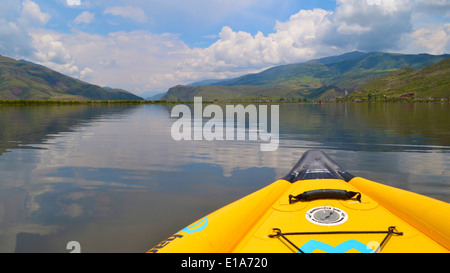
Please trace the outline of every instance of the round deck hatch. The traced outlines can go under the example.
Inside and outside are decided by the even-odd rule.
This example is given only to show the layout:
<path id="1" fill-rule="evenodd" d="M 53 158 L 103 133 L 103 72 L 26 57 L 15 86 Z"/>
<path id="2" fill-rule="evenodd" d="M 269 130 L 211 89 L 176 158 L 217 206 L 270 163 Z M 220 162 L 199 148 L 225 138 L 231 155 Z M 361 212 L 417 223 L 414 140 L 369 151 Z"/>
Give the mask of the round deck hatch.
<path id="1" fill-rule="evenodd" d="M 329 206 L 323 206 L 317 207 L 312 209 L 307 212 L 305 216 L 308 221 L 314 224 L 324 226 L 331 226 L 340 225 L 344 223 L 348 220 L 348 216 L 346 212 L 338 208 L 333 207 Z"/>

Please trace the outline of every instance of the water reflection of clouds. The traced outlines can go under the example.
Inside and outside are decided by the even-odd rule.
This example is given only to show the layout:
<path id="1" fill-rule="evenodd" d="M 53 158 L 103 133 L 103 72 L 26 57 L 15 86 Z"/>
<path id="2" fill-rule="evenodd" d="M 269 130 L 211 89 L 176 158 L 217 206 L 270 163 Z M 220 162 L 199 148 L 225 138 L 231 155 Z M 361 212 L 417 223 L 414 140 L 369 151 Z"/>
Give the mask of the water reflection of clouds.
<path id="1" fill-rule="evenodd" d="M 244 142 L 202 141 L 180 142 L 173 141 L 170 136 L 170 121 L 168 112 L 156 106 L 140 108 L 131 115 L 108 121 L 94 121 L 71 132 L 52 135 L 50 139 L 40 144 L 33 144 L 38 150 L 24 150 L 18 149 L 9 154 L 5 154 L 1 163 L 9 177 L 5 177 L 5 181 L 12 183 L 9 187 L 20 187 L 24 185 L 43 185 L 59 183 L 72 183 L 76 186 L 96 186 L 105 185 L 122 187 L 126 185 L 111 181 L 91 179 L 87 181 L 85 176 L 78 176 L 79 171 L 87 173 L 83 168 L 98 169 L 136 170 L 136 174 L 126 173 L 122 180 L 133 178 L 137 179 L 148 174 L 151 170 L 174 172 L 181 166 L 191 162 L 210 164 L 222 166 L 224 175 L 229 176 L 234 169 L 244 169 L 257 166 L 275 168 L 292 165 L 282 163 L 287 160 L 290 164 L 293 159 L 282 156 L 283 152 L 267 153 L 259 152 L 259 142 Z M 24 164 L 20 171 L 13 167 L 9 173 L 7 164 L 18 164 Z M 73 171 L 69 174 L 63 175 L 61 170 L 67 166 Z M 125 186 L 132 188 L 131 184 Z"/>
<path id="2" fill-rule="evenodd" d="M 39 151 L 40 162 L 34 169 L 41 178 L 56 181 L 55 176 L 46 175 L 46 169 L 50 174 L 62 166 L 69 166 L 75 170 L 78 166 L 80 171 L 60 179 L 68 183 L 71 179 L 80 186 L 96 186 L 104 185 L 114 187 L 140 187 L 139 182 L 133 186 L 133 181 L 141 181 L 152 175 L 150 171 L 174 172 L 183 171 L 184 166 L 190 163 L 200 163 L 220 166 L 223 177 L 230 177 L 234 170 L 243 170 L 256 167 L 274 169 L 276 177 L 270 179 L 278 178 L 285 175 L 305 151 L 311 149 L 327 149 L 342 164 L 352 168 L 364 170 L 371 169 L 385 170 L 387 173 L 408 172 L 412 175 L 432 173 L 439 171 L 445 176 L 449 175 L 446 166 L 448 156 L 444 153 L 419 153 L 415 157 L 410 153 L 385 153 L 384 160 L 380 161 L 371 151 L 347 152 L 341 151 L 343 143 L 332 145 L 311 141 L 311 135 L 307 136 L 309 140 L 293 139 L 288 135 L 281 135 L 280 149 L 273 152 L 263 152 L 259 151 L 260 141 L 174 141 L 169 133 L 174 120 L 170 118 L 170 107 L 156 105 L 139 107 L 129 115 L 123 116 L 110 122 L 95 122 L 72 133 L 64 134 L 53 140 L 52 148 Z M 86 172 L 81 170 L 87 167 L 100 170 L 113 169 L 124 170 L 116 175 L 121 179 L 97 180 L 91 177 L 86 181 Z M 307 135 L 307 130 L 300 131 Z M 129 170 L 136 170 L 134 174 Z M 296 134 L 297 138 L 302 134 Z"/>

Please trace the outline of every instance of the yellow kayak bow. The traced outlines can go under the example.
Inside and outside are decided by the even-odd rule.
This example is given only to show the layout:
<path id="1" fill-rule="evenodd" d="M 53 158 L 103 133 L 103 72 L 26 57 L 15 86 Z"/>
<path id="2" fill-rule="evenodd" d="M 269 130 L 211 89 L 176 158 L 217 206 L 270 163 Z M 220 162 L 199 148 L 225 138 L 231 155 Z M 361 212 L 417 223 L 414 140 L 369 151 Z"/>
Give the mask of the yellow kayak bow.
<path id="1" fill-rule="evenodd" d="M 366 253 L 382 252 L 395 253 L 434 253 L 450 251 L 450 204 L 421 195 L 356 177 L 344 170 L 323 152 L 314 150 L 306 152 L 287 176 L 262 189 L 216 211 L 195 222 L 149 250 L 152 253 L 300 253 L 326 252 L 331 253 L 343 253 L 347 252 Z"/>

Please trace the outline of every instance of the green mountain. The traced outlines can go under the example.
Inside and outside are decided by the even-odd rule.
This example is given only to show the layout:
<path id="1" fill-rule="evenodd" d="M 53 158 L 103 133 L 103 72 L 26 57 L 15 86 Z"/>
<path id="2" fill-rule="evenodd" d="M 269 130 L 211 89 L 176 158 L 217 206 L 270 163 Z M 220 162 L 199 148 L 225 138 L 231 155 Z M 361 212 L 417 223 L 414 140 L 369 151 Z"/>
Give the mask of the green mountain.
<path id="1" fill-rule="evenodd" d="M 407 67 L 394 72 L 384 77 L 379 78 L 364 85 L 361 90 L 350 95 L 347 99 L 354 100 L 354 99 L 371 100 L 383 99 L 385 96 L 389 98 L 395 97 L 406 98 L 446 98 L 450 97 L 450 59 L 448 58 L 435 64 L 429 65 L 417 70 Z"/>
<path id="2" fill-rule="evenodd" d="M 16 100 L 20 99 L 25 100 L 142 100 L 144 99 L 125 90 L 117 89 L 107 89 L 94 85 L 69 77 L 40 65 L 34 64 L 27 61 L 19 61 L 2 56 L 0 56 L 0 99 L 5 100 Z"/>
<path id="3" fill-rule="evenodd" d="M 450 58 L 450 55 L 442 55 L 438 56 L 426 54 L 413 55 L 409 54 L 398 54 L 377 52 L 373 53 L 364 53 L 356 51 L 341 55 L 324 58 L 296 64 L 277 66 L 256 74 L 248 74 L 237 78 L 220 81 L 214 81 L 207 85 L 190 84 L 195 86 L 179 86 L 169 89 L 168 93 L 161 99 L 166 100 L 176 100 L 181 101 L 192 100 L 194 96 L 203 96 L 204 100 L 283 100 L 316 99 L 327 100 L 345 96 L 358 90 L 364 85 L 373 80 L 387 75 L 399 69 L 410 67 L 414 69 L 419 69 L 425 66 L 436 63 L 446 58 Z"/>

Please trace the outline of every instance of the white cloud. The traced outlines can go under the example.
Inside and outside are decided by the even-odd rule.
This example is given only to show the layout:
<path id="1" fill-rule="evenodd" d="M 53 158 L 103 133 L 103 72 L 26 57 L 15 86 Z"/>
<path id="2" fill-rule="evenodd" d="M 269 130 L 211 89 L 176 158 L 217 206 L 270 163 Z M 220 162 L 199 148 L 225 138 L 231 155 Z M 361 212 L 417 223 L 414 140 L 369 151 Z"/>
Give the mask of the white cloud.
<path id="1" fill-rule="evenodd" d="M 2 8 L 6 9 L 0 13 L 3 16 L 0 19 L 0 53 L 15 58 L 26 58 L 32 56 L 36 51 L 33 45 L 33 39 L 29 34 L 32 30 L 45 25 L 50 19 L 50 15 L 41 11 L 40 7 L 35 2 L 27 0 L 21 2 L 17 1 L 8 1 L 2 4 Z"/>
<path id="2" fill-rule="evenodd" d="M 337 31 L 339 34 L 348 35 L 356 34 L 359 35 L 366 33 L 367 33 L 372 29 L 369 27 L 365 27 L 361 26 L 358 24 L 349 24 L 345 22 L 342 23 L 342 24 L 338 26 Z"/>
<path id="3" fill-rule="evenodd" d="M 32 38 L 26 33 L 22 27 L 15 22 L 8 21 L 4 19 L 0 18 L 0 54 L 10 56 L 10 57 L 21 58 L 25 56 L 30 56 L 35 50 L 32 44 Z"/>
<path id="4" fill-rule="evenodd" d="M 88 11 L 83 11 L 79 16 L 78 15 L 74 21 L 75 24 L 79 24 L 83 23 L 88 24 L 92 22 L 94 20 L 95 16 L 94 14 Z"/>
<path id="5" fill-rule="evenodd" d="M 62 73 L 73 76 L 79 76 L 79 68 L 75 63 L 75 59 L 71 56 L 63 43 L 58 39 L 62 36 L 56 33 L 44 31 L 37 31 L 32 34 L 33 38 L 33 44 L 36 51 L 33 57 L 33 60 L 43 65 L 56 70 Z"/>
<path id="6" fill-rule="evenodd" d="M 66 0 L 67 5 L 72 6 L 80 6 L 81 4 L 81 0 Z"/>
<path id="7" fill-rule="evenodd" d="M 260 32 L 253 36 L 249 33 L 241 31 L 236 32 L 227 26 L 222 28 L 219 40 L 209 47 L 205 49 L 193 49 L 192 54 L 182 65 L 184 70 L 196 70 L 213 71 L 221 73 L 226 71 L 243 73 L 279 64 L 298 62 L 311 59 L 315 57 L 319 54 L 331 53 L 336 52 L 336 48 L 332 46 L 322 46 L 319 42 L 324 31 L 330 28 L 333 12 L 320 9 L 313 10 L 303 10 L 292 16 L 285 22 L 277 22 L 275 26 L 275 32 L 265 36 Z"/>
<path id="8" fill-rule="evenodd" d="M 22 11 L 21 16 L 18 21 L 25 25 L 30 26 L 36 26 L 45 25 L 48 21 L 50 19 L 50 15 L 42 12 L 40 8 L 37 4 L 32 1 L 28 0 L 26 0 L 22 2 Z"/>
<path id="9" fill-rule="evenodd" d="M 51 68 L 85 80 L 98 85 L 124 88 L 138 93 L 151 90 L 166 90 L 168 86 L 177 85 L 184 74 L 175 72 L 178 63 L 191 50 L 179 39 L 178 35 L 166 34 L 157 35 L 146 31 L 120 32 L 111 33 L 107 35 L 98 35 L 79 31 L 68 34 L 64 34 L 47 31 L 33 34 L 35 41 L 35 47 L 39 49 L 38 57 L 41 63 Z M 61 66 L 65 61 L 67 66 Z"/>
<path id="10" fill-rule="evenodd" d="M 322 30 L 327 28 L 330 23 L 329 17 L 334 13 L 321 9 L 303 10 L 294 15 L 286 22 L 277 22 L 275 26 L 276 32 L 266 36 L 259 32 L 253 36 L 249 33 L 241 31 L 236 32 L 227 26 L 222 28 L 219 40 L 209 47 L 205 49 L 193 49 L 193 55 L 183 63 L 185 69 L 193 68 L 221 72 L 229 70 L 252 70 L 277 64 L 287 63 L 310 59 L 314 57 L 321 46 L 317 42 Z"/>
<path id="11" fill-rule="evenodd" d="M 437 28 L 421 28 L 415 31 L 406 37 L 406 42 L 407 46 L 404 50 L 411 52 L 424 52 L 438 55 L 450 52 L 450 23 Z"/>
<path id="12" fill-rule="evenodd" d="M 351 48 L 366 51 L 378 51 L 397 50 L 403 35 L 411 32 L 413 26 L 411 22 L 411 9 L 409 4 L 409 0 L 382 0 L 379 5 L 370 5 L 366 1 L 354 0 L 337 0 L 338 4 L 329 29 L 327 29 L 322 37 L 318 42 L 322 44 L 335 46 L 339 48 Z"/>
<path id="13" fill-rule="evenodd" d="M 92 77 L 94 73 L 94 70 L 88 67 L 87 67 L 81 71 L 80 74 L 80 78 L 84 80 L 91 80 Z"/>
<path id="14" fill-rule="evenodd" d="M 148 19 L 143 9 L 141 8 L 130 6 L 117 6 L 113 7 L 110 7 L 105 9 L 104 14 L 110 14 L 116 16 L 120 16 L 138 22 L 142 23 L 147 22 Z"/>
<path id="15" fill-rule="evenodd" d="M 315 9 L 313 10 L 302 10 L 296 14 L 290 17 L 289 21 L 283 22 L 277 22 L 275 27 L 276 33 L 272 35 L 275 41 L 280 45 L 278 54 L 282 54 L 284 62 L 300 61 L 310 59 L 316 57 L 317 53 L 322 54 L 324 51 L 335 50 L 329 46 L 323 47 L 321 42 L 319 43 L 324 32 L 329 28 L 332 23 L 333 12 L 320 9 Z"/>

